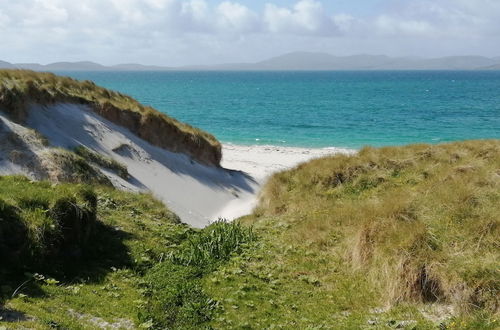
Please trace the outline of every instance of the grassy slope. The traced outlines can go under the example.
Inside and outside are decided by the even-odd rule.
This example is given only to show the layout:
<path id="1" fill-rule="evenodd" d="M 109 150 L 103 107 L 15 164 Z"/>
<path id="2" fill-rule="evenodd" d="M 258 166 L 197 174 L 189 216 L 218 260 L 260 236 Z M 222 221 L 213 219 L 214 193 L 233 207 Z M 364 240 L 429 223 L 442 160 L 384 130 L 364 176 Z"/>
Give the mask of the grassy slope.
<path id="1" fill-rule="evenodd" d="M 92 81 L 78 81 L 67 77 L 57 76 L 51 73 L 43 73 L 24 70 L 0 70 L 0 107 L 14 114 L 19 120 L 25 116 L 26 106 L 31 103 L 48 104 L 59 102 L 72 102 L 90 105 L 96 112 L 113 121 L 130 129 L 141 137 L 158 146 L 181 152 L 187 152 L 203 161 L 217 165 L 220 160 L 221 147 L 219 142 L 210 134 L 176 120 L 149 107 L 145 106 L 128 96 L 97 86 Z M 157 132 L 146 133 L 147 128 Z M 165 140 L 174 140 L 175 144 Z"/>
<path id="2" fill-rule="evenodd" d="M 375 149 L 367 147 L 354 156 L 337 156 L 315 160 L 288 171 L 276 174 L 264 188 L 259 208 L 244 220 L 254 225 L 257 234 L 261 236 L 258 247 L 248 251 L 205 279 L 205 287 L 217 299 L 223 302 L 225 312 L 212 324 L 217 327 L 245 326 L 255 328 L 383 328 L 400 327 L 435 328 L 441 323 L 441 328 L 496 328 L 498 324 L 500 277 L 499 271 L 500 203 L 500 141 L 473 141 L 432 146 L 424 145 Z"/>
<path id="3" fill-rule="evenodd" d="M 24 258 L 20 269 L 13 269 L 12 263 L 4 263 L 0 271 L 2 298 L 7 308 L 27 318 L 18 323 L 0 322 L 0 326 L 91 328 L 100 322 L 156 328 L 198 329 L 210 325 L 215 328 L 327 328 L 357 329 L 362 328 L 454 329 L 496 329 L 498 324 L 499 257 L 500 141 L 472 141 L 434 146 L 422 145 L 379 149 L 365 148 L 356 156 L 338 156 L 315 160 L 291 170 L 276 174 L 264 188 L 259 209 L 241 221 L 253 226 L 255 234 L 239 225 L 217 223 L 201 231 L 195 231 L 177 223 L 176 217 L 148 195 L 135 195 L 104 187 L 34 183 L 18 177 L 0 178 L 0 236 L 6 229 L 5 217 L 27 223 L 30 244 L 25 246 L 34 258 Z M 69 199 L 78 207 L 77 218 L 88 219 L 80 214 L 95 214 L 96 229 L 76 260 L 59 253 L 58 212 L 52 211 L 59 200 Z M 28 283 L 11 297 L 16 288 L 29 278 Z"/>
<path id="4" fill-rule="evenodd" d="M 83 329 L 96 328 L 100 325 L 153 328 L 192 328 L 201 326 L 211 319 L 218 310 L 218 304 L 206 295 L 200 284 L 201 278 L 209 274 L 234 253 L 240 253 L 244 243 L 252 240 L 251 232 L 237 224 L 216 223 L 199 232 L 179 223 L 178 218 L 149 195 L 125 193 L 108 187 L 69 184 L 53 185 L 47 182 L 33 182 L 21 177 L 0 177 L 0 253 L 3 257 L 0 272 L 0 326 L 43 329 L 56 328 Z"/>

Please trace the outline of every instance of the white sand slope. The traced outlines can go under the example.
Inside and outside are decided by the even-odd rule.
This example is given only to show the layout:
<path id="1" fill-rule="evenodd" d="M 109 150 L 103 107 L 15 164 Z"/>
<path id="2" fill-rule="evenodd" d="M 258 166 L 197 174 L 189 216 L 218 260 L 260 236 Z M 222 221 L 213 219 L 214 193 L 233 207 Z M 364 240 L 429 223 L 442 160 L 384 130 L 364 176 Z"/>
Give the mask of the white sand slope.
<path id="1" fill-rule="evenodd" d="M 49 142 L 49 146 L 43 146 L 32 137 L 33 131 L 14 123 L 0 113 L 0 136 L 8 137 L 11 131 L 21 137 L 22 144 L 9 144 L 5 138 L 0 145 L 0 175 L 11 174 L 23 174 L 35 179 L 46 179 L 46 174 L 36 170 L 39 166 L 22 166 L 23 162 L 12 162 L 12 150 L 21 150 L 23 155 L 32 155 L 29 161 L 35 162 L 43 158 L 43 153 L 52 147 L 61 147 L 70 150 L 81 145 L 116 160 L 126 166 L 131 177 L 126 181 L 111 171 L 99 168 L 117 188 L 139 192 L 150 192 L 162 201 L 186 223 L 195 227 L 203 227 L 219 218 L 231 220 L 250 213 L 256 204 L 259 190 L 267 177 L 277 171 L 286 169 L 313 158 L 341 152 L 348 153 L 353 151 L 344 149 L 311 149 L 265 146 L 245 146 L 223 145 L 223 166 L 227 168 L 216 168 L 197 163 L 184 154 L 173 153 L 154 146 L 139 138 L 128 130 L 101 117 L 85 106 L 72 104 L 60 104 L 49 106 L 31 106 L 26 125 L 42 134 Z"/>
<path id="2" fill-rule="evenodd" d="M 139 138 L 128 130 L 97 115 L 84 106 L 68 104 L 60 104 L 48 107 L 34 106 L 30 109 L 27 124 L 45 136 L 51 145 L 69 149 L 82 145 L 99 153 L 104 154 L 127 166 L 131 179 L 126 181 L 110 172 L 104 171 L 116 187 L 136 191 L 149 191 L 161 200 L 185 222 L 195 227 L 202 227 L 220 217 L 231 219 L 250 213 L 254 205 L 258 184 L 250 177 L 241 172 L 206 166 L 198 163 L 183 154 L 173 153 L 154 146 Z M 228 210 L 227 204 L 232 205 Z"/>

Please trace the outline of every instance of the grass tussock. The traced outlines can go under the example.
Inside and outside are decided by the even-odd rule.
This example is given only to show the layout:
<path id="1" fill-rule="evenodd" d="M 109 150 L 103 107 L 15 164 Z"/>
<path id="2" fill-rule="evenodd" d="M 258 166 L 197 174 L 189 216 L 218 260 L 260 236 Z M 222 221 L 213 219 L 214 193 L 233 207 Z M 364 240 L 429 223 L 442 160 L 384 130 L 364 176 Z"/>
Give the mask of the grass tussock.
<path id="1" fill-rule="evenodd" d="M 419 145 L 395 148 L 364 148 L 356 156 L 339 156 L 316 160 L 275 176 L 268 184 L 264 193 L 262 204 L 267 206 L 264 214 L 287 214 L 294 223 L 296 239 L 322 244 L 328 232 L 342 230 L 342 253 L 353 268 L 366 270 L 375 285 L 380 286 L 388 304 L 404 301 L 448 301 L 464 309 L 486 308 L 498 313 L 499 306 L 497 298 L 500 283 L 498 279 L 498 237 L 500 233 L 500 215 L 498 207 L 500 200 L 500 143 L 496 141 L 474 141 L 433 146 Z M 314 212 L 321 212 L 322 216 L 315 216 Z M 298 213 L 306 217 L 297 219 Z"/>
<path id="2" fill-rule="evenodd" d="M 256 240 L 251 228 L 244 227 L 238 222 L 229 223 L 219 220 L 186 240 L 176 249 L 170 253 L 168 259 L 153 268 L 146 277 L 146 285 L 149 302 L 140 315 L 143 320 L 159 328 L 177 329 L 198 328 L 208 324 L 220 311 L 219 304 L 206 293 L 202 285 L 203 278 L 210 274 L 228 260 L 242 253 L 247 246 Z"/>
<path id="3" fill-rule="evenodd" d="M 152 108 L 141 104 L 129 96 L 100 87 L 89 81 L 80 81 L 67 77 L 58 76 L 51 73 L 43 73 L 24 70 L 0 70 L 0 108 L 8 112 L 18 120 L 23 120 L 26 116 L 28 108 L 31 104 L 37 104 L 46 105 L 58 103 L 72 103 L 89 105 L 95 112 L 112 121 L 129 129 L 140 137 L 157 146 L 177 152 L 184 152 L 198 160 L 213 165 L 219 165 L 221 158 L 221 145 L 213 136 L 203 131 L 176 120 Z"/>
<path id="4" fill-rule="evenodd" d="M 58 182 L 81 183 L 94 184 L 112 186 L 112 184 L 108 178 L 100 171 L 92 166 L 85 158 L 73 152 L 63 149 L 56 148 L 45 151 L 42 157 L 42 163 L 48 174 L 49 179 L 53 182 L 60 183 Z"/>
<path id="5" fill-rule="evenodd" d="M 113 171 L 117 173 L 120 177 L 126 180 L 130 177 L 126 166 L 111 158 L 95 152 L 84 146 L 80 146 L 74 149 L 74 153 L 86 160 L 97 165 Z"/>
<path id="6" fill-rule="evenodd" d="M 240 254 L 249 243 L 255 241 L 256 237 L 251 228 L 244 227 L 238 222 L 229 223 L 222 220 L 219 220 L 203 230 L 200 234 L 187 241 L 178 253 L 171 255 L 172 262 L 179 264 L 196 267 L 206 272 L 211 271 L 211 267 L 228 260 L 234 254 Z"/>
<path id="7" fill-rule="evenodd" d="M 90 237 L 95 226 L 96 218 L 96 195 L 86 187 L 64 185 L 53 187 L 46 183 L 40 184 L 35 184 L 22 177 L 0 177 L 0 250 L 4 264 L 3 269 L 14 268 L 19 270 L 33 268 L 46 270 L 71 259 L 81 257 L 89 243 Z"/>

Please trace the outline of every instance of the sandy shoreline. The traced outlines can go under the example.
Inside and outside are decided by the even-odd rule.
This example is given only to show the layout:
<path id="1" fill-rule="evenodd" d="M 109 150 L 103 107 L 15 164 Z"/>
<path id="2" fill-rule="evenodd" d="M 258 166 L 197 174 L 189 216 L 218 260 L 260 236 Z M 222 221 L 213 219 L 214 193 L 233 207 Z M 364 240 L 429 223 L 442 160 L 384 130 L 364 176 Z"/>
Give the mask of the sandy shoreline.
<path id="1" fill-rule="evenodd" d="M 228 203 L 221 213 L 224 218 L 231 220 L 250 213 L 257 204 L 260 190 L 270 176 L 274 173 L 291 168 L 312 159 L 341 153 L 348 154 L 355 153 L 355 150 L 339 148 L 311 148 L 289 147 L 265 145 L 258 145 L 248 146 L 229 144 L 223 144 L 223 158 L 221 164 L 224 168 L 243 172 L 247 174 L 254 180 L 256 184 L 251 194 Z"/>
<path id="2" fill-rule="evenodd" d="M 263 184 L 269 176 L 276 172 L 291 168 L 301 163 L 312 159 L 340 153 L 351 154 L 356 151 L 352 149 L 338 148 L 331 147 L 329 148 L 312 148 L 290 147 L 267 145 L 256 145 L 248 146 L 229 144 L 223 144 L 223 153 L 222 166 L 226 168 L 245 172 L 252 176 L 258 183 Z"/>

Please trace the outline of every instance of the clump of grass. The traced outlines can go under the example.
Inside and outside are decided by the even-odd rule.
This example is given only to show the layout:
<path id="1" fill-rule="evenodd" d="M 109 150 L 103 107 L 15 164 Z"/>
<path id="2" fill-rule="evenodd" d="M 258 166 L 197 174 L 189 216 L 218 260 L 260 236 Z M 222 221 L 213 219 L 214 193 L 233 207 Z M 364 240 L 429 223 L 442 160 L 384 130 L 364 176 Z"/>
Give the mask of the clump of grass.
<path id="1" fill-rule="evenodd" d="M 111 158 L 95 152 L 84 146 L 79 146 L 74 149 L 75 153 L 86 160 L 97 165 L 111 170 L 116 172 L 120 177 L 126 180 L 130 177 L 126 166 Z"/>
<path id="2" fill-rule="evenodd" d="M 228 260 L 232 255 L 241 253 L 245 247 L 256 239 L 251 227 L 244 227 L 238 222 L 227 222 L 223 220 L 218 220 L 203 230 L 197 235 L 187 241 L 179 252 L 172 254 L 172 260 L 176 263 L 188 266 L 193 266 L 208 272 L 219 263 Z"/>
<path id="3" fill-rule="evenodd" d="M 54 182 L 87 183 L 90 184 L 98 184 L 111 186 L 112 184 L 106 176 L 87 162 L 87 160 L 73 152 L 63 149 L 52 149 L 46 152 L 43 157 L 44 159 L 43 163 L 47 169 L 50 179 Z"/>
<path id="4" fill-rule="evenodd" d="M 148 299 L 148 303 L 144 307 L 139 313 L 139 318 L 145 323 L 149 322 L 154 328 L 165 329 L 199 328 L 204 326 L 215 316 L 218 311 L 218 304 L 206 294 L 201 285 L 198 269 L 175 264 L 169 261 L 165 261 L 152 269 L 145 278 L 145 294 Z"/>
<path id="5" fill-rule="evenodd" d="M 152 269 L 146 276 L 146 285 L 149 302 L 144 311 L 140 315 L 142 320 L 146 322 L 150 320 L 157 328 L 191 328 L 202 327 L 212 320 L 219 310 L 218 303 L 208 296 L 202 288 L 202 278 L 216 269 L 231 257 L 242 253 L 245 247 L 256 239 L 251 227 L 245 227 L 237 222 L 230 223 L 222 220 L 218 220 L 209 226 L 190 236 L 176 249 L 170 253 L 169 258 Z"/>
<path id="6" fill-rule="evenodd" d="M 201 130 L 180 122 L 152 108 L 141 104 L 129 96 L 100 87 L 89 81 L 80 81 L 67 77 L 58 76 L 51 73 L 43 73 L 24 70 L 0 70 L 0 109 L 9 112 L 15 119 L 24 120 L 27 114 L 28 107 L 32 104 L 47 105 L 57 103 L 72 103 L 88 105 L 94 111 L 112 121 L 129 129 L 140 137 L 157 146 L 177 152 L 184 152 L 198 160 L 213 165 L 219 165 L 221 158 L 221 146 L 214 136 Z"/>
<path id="7" fill-rule="evenodd" d="M 46 192 L 47 184 L 34 184 L 24 178 L 17 177 L 0 177 L 0 221 L 0 251 L 6 262 L 10 263 L 9 268 L 25 269 L 33 267 L 49 269 L 69 256 L 74 257 L 83 251 L 88 244 L 92 229 L 96 220 L 96 213 L 95 194 L 86 187 L 77 187 L 61 186 L 50 188 L 51 192 Z"/>

